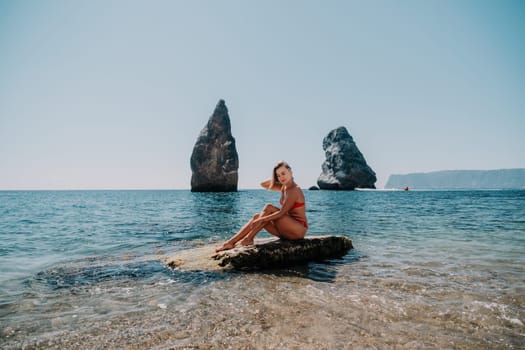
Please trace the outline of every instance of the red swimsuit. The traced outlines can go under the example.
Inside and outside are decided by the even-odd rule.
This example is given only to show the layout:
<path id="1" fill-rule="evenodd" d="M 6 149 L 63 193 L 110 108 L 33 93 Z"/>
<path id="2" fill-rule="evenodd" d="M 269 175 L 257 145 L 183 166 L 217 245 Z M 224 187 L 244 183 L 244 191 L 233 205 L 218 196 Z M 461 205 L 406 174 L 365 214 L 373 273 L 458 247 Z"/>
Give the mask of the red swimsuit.
<path id="1" fill-rule="evenodd" d="M 291 216 L 293 219 L 301 223 L 306 228 L 308 228 L 308 224 L 306 220 L 300 219 L 293 216 Z M 305 206 L 305 203 L 303 202 L 295 202 L 291 209 L 293 209 Z M 281 196 L 280 201 L 281 206 L 282 206 L 284 202 L 282 197 Z"/>

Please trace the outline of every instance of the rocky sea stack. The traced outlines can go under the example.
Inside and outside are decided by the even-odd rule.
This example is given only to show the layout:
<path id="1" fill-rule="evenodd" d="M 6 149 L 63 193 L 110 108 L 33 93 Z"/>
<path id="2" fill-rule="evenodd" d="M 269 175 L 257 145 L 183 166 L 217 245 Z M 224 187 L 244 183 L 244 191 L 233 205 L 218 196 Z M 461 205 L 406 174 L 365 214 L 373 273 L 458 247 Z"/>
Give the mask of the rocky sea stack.
<path id="1" fill-rule="evenodd" d="M 353 190 L 356 188 L 375 188 L 375 183 L 377 180 L 375 172 L 368 166 L 364 157 L 345 127 L 340 127 L 331 131 L 323 140 L 323 148 L 325 152 L 326 159 L 322 165 L 322 172 L 318 179 L 317 183 L 320 189 L 329 190 Z"/>
<path id="2" fill-rule="evenodd" d="M 191 187 L 191 192 L 233 192 L 237 191 L 239 161 L 234 138 L 231 133 L 231 127 L 229 115 L 224 100 L 220 100 L 215 109 L 207 124 L 202 130 L 199 135 L 193 150 L 190 163 L 192 172 Z"/>

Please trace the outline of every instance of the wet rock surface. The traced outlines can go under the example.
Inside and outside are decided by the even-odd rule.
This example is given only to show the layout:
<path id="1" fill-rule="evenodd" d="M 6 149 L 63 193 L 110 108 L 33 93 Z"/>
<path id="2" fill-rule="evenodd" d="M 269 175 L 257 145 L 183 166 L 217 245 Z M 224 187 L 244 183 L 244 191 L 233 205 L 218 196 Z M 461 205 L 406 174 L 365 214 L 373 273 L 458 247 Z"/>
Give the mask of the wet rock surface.
<path id="1" fill-rule="evenodd" d="M 343 236 L 308 236 L 303 240 L 282 240 L 275 238 L 256 240 L 254 245 L 232 249 L 215 253 L 213 249 L 217 245 L 208 245 L 198 248 L 181 251 L 166 259 L 165 263 L 169 266 L 189 270 L 225 270 L 229 269 L 246 270 L 255 270 L 287 266 L 343 256 L 352 248 L 352 240 Z"/>

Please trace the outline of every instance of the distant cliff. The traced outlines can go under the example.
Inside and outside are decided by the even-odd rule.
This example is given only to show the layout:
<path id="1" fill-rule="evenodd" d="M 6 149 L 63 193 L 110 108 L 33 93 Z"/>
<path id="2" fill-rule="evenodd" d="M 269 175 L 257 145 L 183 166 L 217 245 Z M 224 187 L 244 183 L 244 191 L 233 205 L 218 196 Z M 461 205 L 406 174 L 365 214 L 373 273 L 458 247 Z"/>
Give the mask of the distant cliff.
<path id="1" fill-rule="evenodd" d="M 391 175 L 386 183 L 385 188 L 403 188 L 407 186 L 411 189 L 500 189 L 523 188 L 525 185 L 525 169 L 519 169 L 478 170 L 456 170 L 438 171 L 426 173 L 414 173 L 402 175 Z"/>

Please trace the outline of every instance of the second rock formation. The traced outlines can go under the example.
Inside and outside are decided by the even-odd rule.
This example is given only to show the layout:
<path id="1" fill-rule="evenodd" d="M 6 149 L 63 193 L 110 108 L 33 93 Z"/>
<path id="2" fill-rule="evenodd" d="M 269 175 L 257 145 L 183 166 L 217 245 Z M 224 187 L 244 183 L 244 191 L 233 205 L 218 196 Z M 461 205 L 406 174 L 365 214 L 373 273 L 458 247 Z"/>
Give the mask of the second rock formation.
<path id="1" fill-rule="evenodd" d="M 333 190 L 353 190 L 356 188 L 375 188 L 375 183 L 377 180 L 375 172 L 368 166 L 364 157 L 357 147 L 352 137 L 345 127 L 340 127 L 331 131 L 323 140 L 323 148 L 325 152 L 326 159 L 322 165 L 322 172 L 318 179 L 317 183 L 320 189 Z"/>

